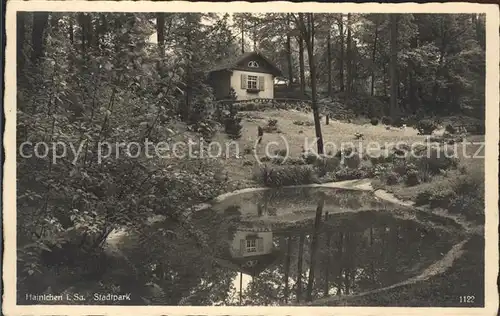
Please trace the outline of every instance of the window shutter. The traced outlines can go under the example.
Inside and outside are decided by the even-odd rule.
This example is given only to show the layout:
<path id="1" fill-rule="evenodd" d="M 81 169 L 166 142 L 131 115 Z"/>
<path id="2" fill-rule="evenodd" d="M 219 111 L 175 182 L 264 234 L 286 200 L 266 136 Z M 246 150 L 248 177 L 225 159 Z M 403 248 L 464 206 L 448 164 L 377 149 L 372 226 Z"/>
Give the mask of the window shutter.
<path id="1" fill-rule="evenodd" d="M 265 77 L 263 76 L 259 76 L 258 81 L 258 87 L 260 91 L 264 91 L 264 85 Z"/>
<path id="2" fill-rule="evenodd" d="M 246 244 L 246 240 L 245 239 L 241 239 L 240 242 L 240 252 L 239 250 L 240 255 L 243 255 L 245 251 Z"/>
<path id="3" fill-rule="evenodd" d="M 262 252 L 264 251 L 263 238 L 258 238 L 257 241 L 257 250 L 258 252 Z"/>
<path id="4" fill-rule="evenodd" d="M 241 89 L 247 89 L 247 75 L 245 74 L 241 74 Z"/>

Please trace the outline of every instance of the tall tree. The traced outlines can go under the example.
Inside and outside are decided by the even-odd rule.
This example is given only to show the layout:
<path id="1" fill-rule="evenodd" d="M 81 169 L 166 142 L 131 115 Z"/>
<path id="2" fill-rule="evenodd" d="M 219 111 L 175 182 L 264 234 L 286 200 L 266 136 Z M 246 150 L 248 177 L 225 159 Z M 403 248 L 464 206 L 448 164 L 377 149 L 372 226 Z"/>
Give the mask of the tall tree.
<path id="1" fill-rule="evenodd" d="M 396 121 L 399 115 L 398 110 L 398 79 L 397 68 L 398 38 L 398 14 L 390 14 L 390 92 L 390 114 L 393 121 Z"/>
<path id="2" fill-rule="evenodd" d="M 33 12 L 33 24 L 31 40 L 32 51 L 31 54 L 31 63 L 35 65 L 42 56 L 43 56 L 44 52 L 44 32 L 47 26 L 49 17 L 49 12 Z"/>
<path id="3" fill-rule="evenodd" d="M 337 23 L 338 23 L 339 31 L 339 37 L 340 41 L 339 45 L 340 49 L 339 64 L 339 77 L 340 91 L 343 92 L 345 91 L 344 69 L 344 52 L 345 48 L 344 39 L 344 29 L 343 14 L 340 14 Z"/>
<path id="4" fill-rule="evenodd" d="M 299 13 L 298 18 L 296 16 L 296 22 L 305 40 L 308 56 L 311 87 L 311 99 L 313 114 L 315 125 L 316 142 L 317 146 L 318 154 L 323 154 L 324 150 L 323 143 L 323 139 L 321 129 L 321 123 L 319 115 L 319 108 L 317 100 L 316 71 L 316 67 L 314 54 L 315 22 L 315 18 L 313 13 L 307 13 L 305 21 L 303 13 Z"/>
<path id="5" fill-rule="evenodd" d="M 286 45 L 287 64 L 288 68 L 288 78 L 289 84 L 290 86 L 293 82 L 293 77 L 294 79 L 293 73 L 293 69 L 292 54 L 291 45 L 290 24 L 290 15 L 288 12 L 286 18 L 287 26 Z"/>
<path id="6" fill-rule="evenodd" d="M 353 86 L 353 60 L 352 37 L 352 20 L 351 15 L 349 12 L 347 15 L 347 35 L 346 42 L 347 40 L 346 59 L 346 69 L 347 73 L 346 84 L 346 96 L 347 96 L 351 95 Z"/>
<path id="7" fill-rule="evenodd" d="M 327 64 L 328 84 L 327 82 L 328 88 L 328 95 L 332 97 L 333 91 L 332 72 L 332 61 L 331 42 L 331 30 L 329 26 L 327 33 Z"/>

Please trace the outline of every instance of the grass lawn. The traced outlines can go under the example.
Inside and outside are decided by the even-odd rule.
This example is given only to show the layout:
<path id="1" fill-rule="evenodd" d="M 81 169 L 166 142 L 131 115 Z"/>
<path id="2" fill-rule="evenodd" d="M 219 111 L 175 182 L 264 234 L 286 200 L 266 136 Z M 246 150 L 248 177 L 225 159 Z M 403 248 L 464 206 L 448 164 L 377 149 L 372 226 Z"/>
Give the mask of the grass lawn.
<path id="1" fill-rule="evenodd" d="M 235 186 L 239 188 L 253 185 L 251 180 L 253 171 L 258 164 L 252 152 L 244 153 L 244 149 L 251 150 L 255 147 L 258 126 L 264 127 L 270 118 L 278 120 L 277 126 L 281 133 L 265 133 L 261 144 L 257 149 L 257 157 L 264 157 L 266 143 L 275 142 L 279 144 L 269 146 L 269 151 L 273 154 L 275 150 L 287 148 L 284 139 L 288 142 L 289 157 L 300 157 L 304 144 L 316 152 L 314 126 L 296 125 L 294 121 L 313 122 L 312 113 L 308 113 L 289 110 L 270 110 L 268 111 L 251 111 L 239 112 L 243 117 L 241 123 L 243 127 L 241 133 L 241 138 L 235 141 L 240 149 L 240 158 L 235 158 L 234 155 L 224 161 L 229 179 L 240 184 Z M 335 153 L 343 143 L 345 147 L 356 146 L 362 146 L 366 148 L 369 143 L 375 143 L 387 147 L 400 141 L 409 142 L 424 142 L 425 136 L 417 135 L 417 130 L 410 128 L 403 129 L 393 128 L 389 131 L 382 125 L 374 126 L 370 124 L 360 125 L 331 120 L 329 125 L 325 125 L 325 119 L 322 118 L 322 131 L 325 147 L 325 153 L 331 151 Z M 218 133 L 212 141 L 222 144 L 230 141 L 225 133 Z M 356 140 L 355 133 L 360 133 L 364 135 L 363 140 Z M 235 153 L 233 145 L 231 152 Z"/>

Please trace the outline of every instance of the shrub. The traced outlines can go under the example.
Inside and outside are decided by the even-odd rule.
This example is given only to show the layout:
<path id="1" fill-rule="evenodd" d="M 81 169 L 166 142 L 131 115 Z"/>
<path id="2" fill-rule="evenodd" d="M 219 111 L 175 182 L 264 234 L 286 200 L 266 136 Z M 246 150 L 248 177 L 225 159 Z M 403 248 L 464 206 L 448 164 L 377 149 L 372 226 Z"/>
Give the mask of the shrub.
<path id="1" fill-rule="evenodd" d="M 303 154 L 303 159 L 305 160 L 306 164 L 314 164 L 314 162 L 318 159 L 318 155 L 315 155 L 317 154 L 310 152 L 308 152 Z"/>
<path id="2" fill-rule="evenodd" d="M 277 149 L 279 150 L 275 150 L 274 154 L 278 156 L 285 157 L 286 157 L 288 153 L 286 149 Z"/>
<path id="3" fill-rule="evenodd" d="M 268 126 L 272 127 L 276 127 L 278 122 L 277 119 L 269 119 L 268 122 Z"/>
<path id="4" fill-rule="evenodd" d="M 416 157 L 414 161 L 418 168 L 424 170 L 428 170 L 431 174 L 435 175 L 440 173 L 440 170 L 447 170 L 456 168 L 458 165 L 458 159 L 454 157 L 448 157 L 443 149 L 439 148 L 432 148 L 429 153 L 430 154 L 418 159 Z"/>
<path id="5" fill-rule="evenodd" d="M 379 121 L 377 118 L 372 118 L 370 121 L 371 124 L 374 125 L 378 125 Z"/>
<path id="6" fill-rule="evenodd" d="M 287 159 L 286 163 L 290 165 L 304 165 L 307 163 L 303 160 L 305 159 L 299 158 L 290 158 L 288 159 Z"/>
<path id="7" fill-rule="evenodd" d="M 386 116 L 383 116 L 381 122 L 382 120 L 382 124 L 387 125 L 391 125 L 392 123 L 392 119 L 390 117 Z"/>
<path id="8" fill-rule="evenodd" d="M 258 105 L 252 102 L 245 104 L 245 106 L 240 110 L 253 111 L 254 111 L 258 109 Z"/>
<path id="9" fill-rule="evenodd" d="M 267 156 L 265 156 L 261 158 L 260 161 L 263 162 L 267 162 L 271 161 L 271 158 Z"/>
<path id="10" fill-rule="evenodd" d="M 243 166 L 249 166 L 253 165 L 253 162 L 249 160 L 247 160 L 243 162 Z"/>
<path id="11" fill-rule="evenodd" d="M 483 196 L 459 195 L 451 199 L 448 208 L 450 212 L 462 214 L 468 219 L 475 220 L 481 223 L 484 223 L 484 210 L 485 208 Z"/>
<path id="12" fill-rule="evenodd" d="M 319 158 L 314 162 L 314 167 L 319 176 L 323 176 L 327 173 L 330 172 L 334 172 L 338 168 L 340 164 L 340 160 L 336 157 L 329 157 L 323 156 Z"/>
<path id="13" fill-rule="evenodd" d="M 420 179 L 418 170 L 414 169 L 412 170 L 408 170 L 405 176 L 404 177 L 404 181 L 407 186 L 414 186 L 420 184 Z"/>
<path id="14" fill-rule="evenodd" d="M 433 191 L 432 190 L 429 200 L 429 206 L 432 208 L 447 208 L 452 200 L 453 199 L 455 198 L 455 193 L 451 190 L 453 189 L 441 189 Z"/>
<path id="15" fill-rule="evenodd" d="M 196 124 L 196 131 L 201 134 L 201 135 L 205 140 L 209 141 L 213 138 L 217 131 L 218 124 L 215 120 L 205 119 Z"/>
<path id="16" fill-rule="evenodd" d="M 300 126 L 304 125 L 304 122 L 302 121 L 294 121 L 293 124 L 295 125 L 299 125 Z"/>
<path id="17" fill-rule="evenodd" d="M 445 131 L 450 134 L 456 134 L 457 130 L 450 124 L 447 124 L 445 128 Z"/>
<path id="18" fill-rule="evenodd" d="M 278 129 L 277 125 L 278 123 L 279 122 L 275 119 L 269 119 L 267 124 L 263 129 L 265 132 L 270 133 L 276 132 Z"/>
<path id="19" fill-rule="evenodd" d="M 275 164 L 283 164 L 285 160 L 285 157 L 283 156 L 279 156 L 272 158 L 272 163 Z"/>
<path id="20" fill-rule="evenodd" d="M 431 197 L 431 193 L 429 191 L 426 191 L 418 193 L 415 199 L 415 205 L 417 206 L 421 206 L 429 204 L 429 201 Z"/>
<path id="21" fill-rule="evenodd" d="M 333 177 L 335 181 L 345 181 L 350 180 L 361 179 L 365 177 L 365 172 L 364 174 L 363 170 L 357 169 L 351 169 L 343 167 L 341 167 L 335 172 Z"/>
<path id="22" fill-rule="evenodd" d="M 361 160 L 360 156 L 358 153 L 354 153 L 354 154 L 347 155 L 343 158 L 344 160 L 345 165 L 349 168 L 354 169 L 358 168 L 360 166 Z"/>
<path id="23" fill-rule="evenodd" d="M 251 154 L 253 151 L 254 150 L 250 147 L 245 147 L 244 150 L 244 154 Z"/>
<path id="24" fill-rule="evenodd" d="M 229 138 L 234 139 L 239 139 L 241 136 L 241 131 L 242 127 L 241 122 L 241 118 L 239 118 L 233 115 L 234 116 L 227 117 L 225 120 L 225 125 L 224 123 L 225 128 L 225 132 L 227 133 Z"/>
<path id="25" fill-rule="evenodd" d="M 269 187 L 277 187 L 293 185 L 309 184 L 316 183 L 317 179 L 312 168 L 308 166 L 290 166 L 274 168 L 271 168 L 267 166 L 264 166 L 254 174 L 254 179 L 262 185 Z"/>
<path id="26" fill-rule="evenodd" d="M 416 127 L 420 134 L 423 135 L 428 135 L 432 134 L 433 131 L 437 129 L 438 126 L 437 125 L 434 121 L 427 119 L 423 119 L 418 122 Z"/>
<path id="27" fill-rule="evenodd" d="M 399 183 L 401 178 L 399 174 L 393 171 L 390 171 L 384 175 L 386 185 L 395 185 Z"/>

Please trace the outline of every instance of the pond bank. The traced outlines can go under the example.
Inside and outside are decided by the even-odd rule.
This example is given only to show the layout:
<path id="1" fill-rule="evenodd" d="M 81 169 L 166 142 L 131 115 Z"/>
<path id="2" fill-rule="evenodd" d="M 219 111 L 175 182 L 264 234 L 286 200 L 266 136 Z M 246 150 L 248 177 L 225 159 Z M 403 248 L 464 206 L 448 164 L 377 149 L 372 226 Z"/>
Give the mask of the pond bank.
<path id="1" fill-rule="evenodd" d="M 480 230 L 477 225 L 442 209 L 430 209 L 423 207 L 415 207 L 414 202 L 400 199 L 393 194 L 383 189 L 373 188 L 371 179 L 362 179 L 318 184 L 289 186 L 285 188 L 326 188 L 371 191 L 377 198 L 415 210 L 429 215 L 429 219 L 439 218 L 439 224 L 430 220 L 421 221 L 414 219 L 429 227 L 442 229 L 457 232 L 457 242 L 441 259 L 431 264 L 417 276 L 396 284 L 379 289 L 351 296 L 335 296 L 323 298 L 309 303 L 309 305 L 322 306 L 329 305 L 333 306 L 344 305 L 360 306 L 365 305 L 379 305 L 380 300 L 385 300 L 387 296 L 399 295 L 409 297 L 404 300 L 393 299 L 403 306 L 408 306 L 408 301 L 417 302 L 421 306 L 424 302 L 431 301 L 437 294 L 432 292 L 444 287 L 450 287 L 443 277 L 455 273 L 450 278 L 457 281 L 464 271 L 470 270 L 470 266 L 475 266 L 475 262 L 483 263 L 480 250 L 470 244 L 480 244 L 478 233 Z M 212 203 L 218 203 L 238 194 L 263 191 L 273 189 L 265 187 L 258 187 L 254 188 L 247 188 L 226 193 L 215 198 Z M 482 282 L 470 279 L 467 282 L 477 289 Z M 451 306 L 459 306 L 459 302 L 453 302 L 454 297 L 450 296 L 447 303 Z M 405 217 L 406 210 L 397 211 L 396 217 Z M 420 296 L 419 300 L 411 298 L 414 292 Z M 395 306 L 396 303 L 385 302 L 389 306 Z M 209 203 L 204 207 L 210 207 Z M 426 294 L 425 288 L 429 289 Z M 466 259 L 461 258 L 466 255 Z M 449 293 L 457 293 L 452 291 Z"/>

